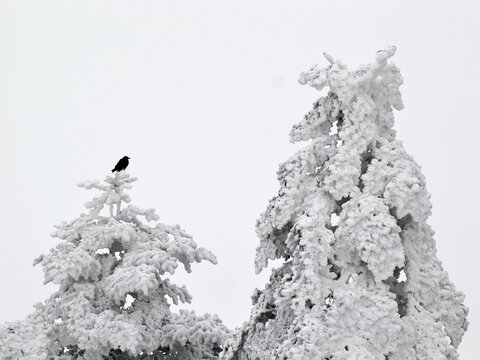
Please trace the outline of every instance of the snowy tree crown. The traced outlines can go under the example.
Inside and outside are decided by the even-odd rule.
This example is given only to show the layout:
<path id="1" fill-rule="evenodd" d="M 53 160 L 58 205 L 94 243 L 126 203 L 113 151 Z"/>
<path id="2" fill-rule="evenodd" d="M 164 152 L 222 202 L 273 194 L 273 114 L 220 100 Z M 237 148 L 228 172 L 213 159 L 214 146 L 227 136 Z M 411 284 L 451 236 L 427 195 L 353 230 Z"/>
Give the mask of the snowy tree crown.
<path id="1" fill-rule="evenodd" d="M 295 223 L 300 209 L 308 219 L 307 209 L 297 206 L 310 198 L 318 203 L 307 205 L 313 211 L 326 209 L 324 218 L 317 220 L 331 228 L 341 225 L 344 232 L 356 233 L 342 220 L 354 216 L 354 207 L 351 202 L 341 214 L 342 205 L 352 198 L 358 199 L 356 207 L 365 214 L 370 213 L 380 216 L 376 222 L 380 224 L 384 221 L 392 223 L 387 233 L 398 234 L 399 229 L 392 213 L 399 219 L 409 215 L 422 222 L 430 213 L 429 196 L 425 189 L 425 183 L 419 167 L 395 139 L 394 123 L 392 109 L 403 109 L 399 86 L 404 82 L 396 65 L 387 61 L 395 53 L 395 47 L 377 52 L 375 63 L 352 70 L 325 54 L 331 64 L 325 68 L 313 67 L 308 71 L 301 74 L 299 82 L 321 90 L 328 85 L 330 92 L 314 103 L 314 107 L 301 122 L 293 127 L 290 136 L 292 142 L 312 140 L 310 145 L 293 156 L 281 166 L 278 172 L 278 179 L 281 185 L 278 196 L 274 198 L 257 226 L 257 232 L 261 239 L 261 244 L 257 251 L 256 268 L 258 272 L 267 265 L 267 260 L 291 255 L 295 243 L 285 230 Z M 378 269 L 371 269 L 383 279 L 392 274 L 395 267 L 404 264 L 400 243 L 397 238 L 397 255 L 394 261 L 386 260 L 389 264 L 378 264 Z M 326 242 L 326 251 L 321 254 L 324 263 L 331 254 L 331 246 Z M 332 223 L 340 214 L 340 224 Z M 333 240 L 332 231 L 328 236 Z"/>
<path id="2" fill-rule="evenodd" d="M 215 351 L 223 342 L 228 331 L 217 317 L 207 314 L 199 318 L 192 312 L 170 313 L 170 303 L 177 304 L 191 301 L 191 296 L 185 287 L 174 284 L 170 278 L 181 263 L 187 272 L 191 272 L 191 264 L 205 260 L 215 264 L 217 259 L 211 252 L 198 246 L 189 235 L 177 225 L 172 226 L 159 223 L 153 225 L 147 224 L 160 219 L 153 208 L 143 209 L 130 204 L 130 198 L 127 191 L 137 179 L 122 171 L 112 176 L 107 176 L 103 184 L 97 181 L 80 182 L 79 187 L 99 190 L 101 194 L 85 204 L 89 214 L 83 214 L 72 221 L 60 224 L 52 235 L 62 241 L 46 255 L 39 256 L 33 264 L 42 264 L 46 283 L 52 282 L 59 285 L 59 289 L 43 304 L 39 304 L 36 316 L 53 342 L 47 343 L 50 348 L 47 353 L 62 356 L 81 356 L 88 360 L 99 360 L 109 356 L 116 358 L 152 354 L 152 359 L 175 359 L 216 358 Z M 109 208 L 108 216 L 102 215 L 103 208 Z M 25 322 L 31 328 L 37 322 Z"/>

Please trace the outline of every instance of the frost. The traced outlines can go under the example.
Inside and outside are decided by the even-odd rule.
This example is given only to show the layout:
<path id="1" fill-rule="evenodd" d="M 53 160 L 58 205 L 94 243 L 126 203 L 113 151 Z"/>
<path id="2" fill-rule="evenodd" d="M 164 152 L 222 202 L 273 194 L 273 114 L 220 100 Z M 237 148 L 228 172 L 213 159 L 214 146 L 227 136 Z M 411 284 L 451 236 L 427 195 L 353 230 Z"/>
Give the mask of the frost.
<path id="1" fill-rule="evenodd" d="M 335 234 L 337 253 L 350 262 L 360 266 L 362 261 L 378 280 L 384 280 L 392 275 L 395 267 L 404 267 L 404 257 L 403 248 L 399 234 L 401 230 L 398 226 L 396 220 L 389 212 L 389 208 L 384 203 L 382 199 L 363 194 L 355 196 L 349 201 L 343 205 L 340 220 L 340 224 Z"/>
<path id="2" fill-rule="evenodd" d="M 284 262 L 274 269 L 264 290 L 255 290 L 251 318 L 228 341 L 220 357 L 225 360 L 274 359 L 316 360 L 345 359 L 458 359 L 457 348 L 467 327 L 464 297 L 450 282 L 437 257 L 432 231 L 426 223 L 432 209 L 424 178 L 419 167 L 395 137 L 393 110 L 403 109 L 399 87 L 403 81 L 398 68 L 388 60 L 396 52 L 393 46 L 376 53 L 376 62 L 351 70 L 329 55 L 325 55 L 329 64 L 324 69 L 316 66 L 301 74 L 299 82 L 320 90 L 329 88 L 328 93 L 313 103 L 313 108 L 290 132 L 290 141 L 309 141 L 308 145 L 281 165 L 278 174 L 280 189 L 258 221 L 256 229 L 260 240 L 255 261 L 257 273 L 266 268 L 271 260 Z"/>
<path id="3" fill-rule="evenodd" d="M 99 360 L 107 358 L 114 359 L 128 359 L 148 353 L 155 359 L 173 358 L 174 353 L 184 359 L 213 359 L 217 357 L 228 331 L 218 318 L 207 314 L 199 317 L 190 312 L 171 313 L 169 302 L 176 304 L 191 302 L 191 296 L 185 287 L 174 284 L 170 279 L 180 263 L 187 271 L 191 271 L 191 264 L 205 260 L 216 264 L 216 257 L 207 250 L 197 246 L 192 237 L 177 225 L 147 224 L 159 220 L 153 208 L 145 209 L 129 204 L 130 198 L 127 191 L 136 179 L 122 171 L 107 177 L 104 184 L 97 181 L 89 181 L 79 184 L 82 188 L 99 190 L 101 194 L 86 204 L 88 212 L 71 221 L 59 224 L 53 235 L 62 241 L 47 254 L 37 258 L 33 263 L 42 265 L 45 276 L 45 283 L 52 282 L 59 285 L 59 290 L 43 303 L 37 306 L 37 310 L 23 321 L 6 324 L 0 327 L 0 351 L 2 359 L 74 359 Z M 108 209 L 106 214 L 101 213 L 103 209 Z"/>

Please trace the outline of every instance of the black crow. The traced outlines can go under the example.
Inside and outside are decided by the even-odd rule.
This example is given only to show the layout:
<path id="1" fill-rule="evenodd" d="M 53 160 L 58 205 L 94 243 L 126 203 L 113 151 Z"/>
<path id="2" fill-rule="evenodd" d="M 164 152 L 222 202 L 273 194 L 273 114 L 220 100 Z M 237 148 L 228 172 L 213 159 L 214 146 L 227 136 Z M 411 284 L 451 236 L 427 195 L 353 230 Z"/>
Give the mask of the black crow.
<path id="1" fill-rule="evenodd" d="M 111 170 L 112 172 L 125 170 L 129 164 L 129 160 L 127 159 L 131 159 L 127 156 L 125 156 L 119 160 L 115 166 L 114 169 Z"/>

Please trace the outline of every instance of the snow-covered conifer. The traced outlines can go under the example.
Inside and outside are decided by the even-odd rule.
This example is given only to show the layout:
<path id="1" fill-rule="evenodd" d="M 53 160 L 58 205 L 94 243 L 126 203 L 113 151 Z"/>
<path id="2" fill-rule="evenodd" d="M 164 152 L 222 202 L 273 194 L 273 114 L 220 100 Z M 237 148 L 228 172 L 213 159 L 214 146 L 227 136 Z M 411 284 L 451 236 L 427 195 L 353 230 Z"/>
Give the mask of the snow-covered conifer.
<path id="1" fill-rule="evenodd" d="M 268 260 L 283 259 L 281 265 L 272 271 L 270 280 L 263 291 L 256 290 L 253 299 L 254 305 L 250 319 L 227 343 L 221 357 L 230 360 L 259 359 L 264 360 L 383 359 L 394 360 L 417 359 L 458 359 L 457 348 L 467 327 L 467 310 L 463 303 L 464 297 L 452 284 L 437 257 L 433 232 L 427 222 L 431 207 L 423 175 L 412 157 L 406 153 L 394 130 L 393 109 L 399 110 L 403 107 L 399 87 L 403 81 L 398 68 L 387 60 L 395 53 L 395 47 L 391 47 L 376 54 L 376 62 L 351 70 L 326 54 L 329 65 L 325 68 L 314 67 L 301 74 L 299 82 L 320 90 L 329 86 L 329 92 L 314 103 L 313 108 L 290 132 L 291 142 L 310 141 L 308 145 L 280 166 L 278 173 L 280 188 L 257 223 L 257 233 L 260 239 L 255 262 L 257 273 L 266 268 Z"/>
<path id="2" fill-rule="evenodd" d="M 23 321 L 4 324 L 0 329 L 0 351 L 4 360 L 31 359 L 84 359 L 88 360 L 113 359 L 213 359 L 217 357 L 228 331 L 217 317 L 212 315 L 196 316 L 194 312 L 184 311 L 173 313 L 170 309 L 170 303 L 176 304 L 190 302 L 191 296 L 185 287 L 176 285 L 170 279 L 180 262 L 187 272 L 191 272 L 191 264 L 205 260 L 215 264 L 217 258 L 210 252 L 197 246 L 190 236 L 177 225 L 173 226 L 157 223 L 152 226 L 147 223 L 159 220 L 153 209 L 142 209 L 130 204 L 130 199 L 126 191 L 136 179 L 121 170 L 112 176 L 107 176 L 105 185 L 97 181 L 80 183 L 81 188 L 100 190 L 101 194 L 85 205 L 89 212 L 71 221 L 60 224 L 53 235 L 62 241 L 46 255 L 41 256 L 33 263 L 42 265 L 45 276 L 45 283 L 53 282 L 59 286 L 58 290 Z"/>

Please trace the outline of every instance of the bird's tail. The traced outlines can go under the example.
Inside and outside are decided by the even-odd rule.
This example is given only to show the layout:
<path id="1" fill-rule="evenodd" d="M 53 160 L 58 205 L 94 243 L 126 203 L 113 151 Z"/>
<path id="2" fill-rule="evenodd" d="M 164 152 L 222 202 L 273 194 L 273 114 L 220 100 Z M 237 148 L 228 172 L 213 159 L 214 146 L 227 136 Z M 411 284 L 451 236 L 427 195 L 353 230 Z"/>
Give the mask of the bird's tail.
<path id="1" fill-rule="evenodd" d="M 112 173 L 115 172 L 115 168 L 111 170 Z"/>

